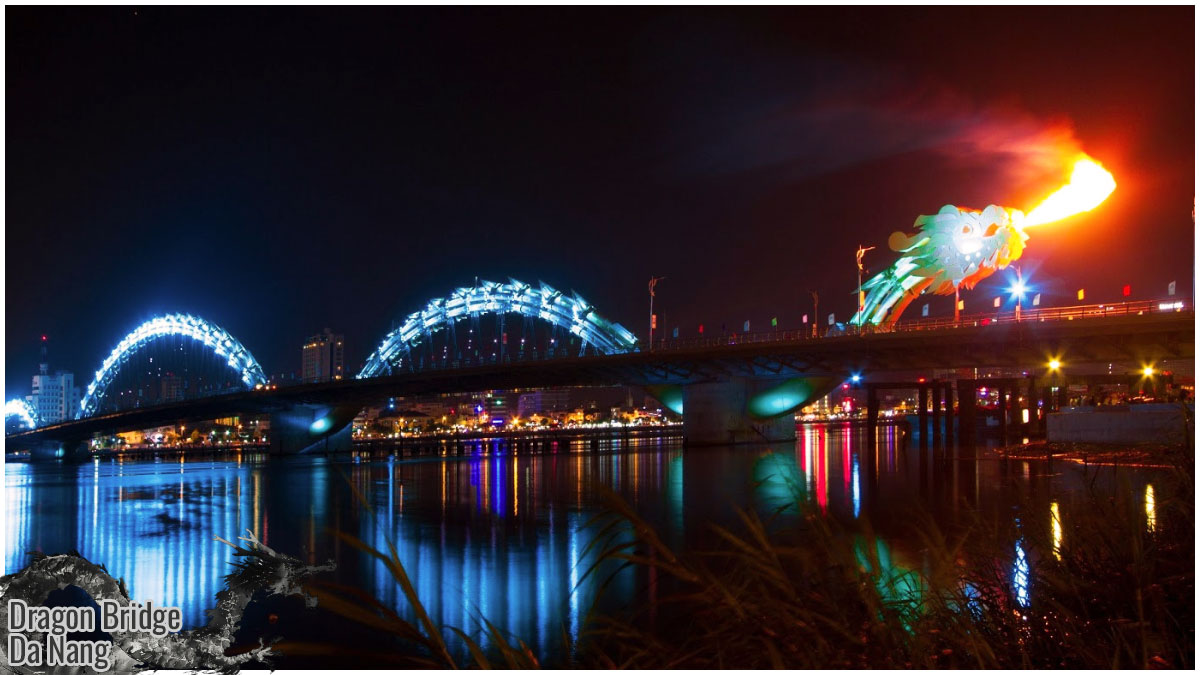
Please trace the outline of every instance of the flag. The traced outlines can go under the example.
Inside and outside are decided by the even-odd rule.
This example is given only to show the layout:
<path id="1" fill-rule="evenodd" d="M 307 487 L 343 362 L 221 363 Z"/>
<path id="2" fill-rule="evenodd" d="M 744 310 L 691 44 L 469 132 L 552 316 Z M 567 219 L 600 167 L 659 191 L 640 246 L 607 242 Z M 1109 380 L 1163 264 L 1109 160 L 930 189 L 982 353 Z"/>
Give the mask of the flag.
<path id="1" fill-rule="evenodd" d="M 957 308 L 960 312 L 961 311 L 965 309 L 965 301 L 964 301 L 960 299 L 957 304 Z"/>
<path id="2" fill-rule="evenodd" d="M 1085 298 L 1085 289 L 1080 288 L 1077 292 L 1077 299 L 1082 302 Z"/>
<path id="3" fill-rule="evenodd" d="M 1127 284 L 1123 286 L 1122 293 L 1124 297 L 1129 297 L 1131 294 L 1131 286 Z"/>
<path id="4" fill-rule="evenodd" d="M 1039 293 L 1034 296 L 1032 303 L 1033 306 L 1039 306 L 1040 304 L 1041 294 Z"/>
<path id="5" fill-rule="evenodd" d="M 651 319 L 651 329 L 656 329 L 657 327 L 657 318 L 655 314 L 652 314 Z"/>
<path id="6" fill-rule="evenodd" d="M 507 343 L 507 333 L 502 333 L 502 344 L 506 345 Z"/>
<path id="7" fill-rule="evenodd" d="M 673 333 L 672 337 L 674 338 L 678 338 L 679 336 L 679 329 L 680 328 L 676 327 L 673 329 Z"/>
<path id="8" fill-rule="evenodd" d="M 921 312 L 922 317 L 928 317 L 929 315 L 929 306 L 927 302 L 922 308 L 922 314 Z"/>
<path id="9" fill-rule="evenodd" d="M 744 332 L 749 332 L 750 328 L 750 323 L 747 319 L 744 323 Z"/>
<path id="10" fill-rule="evenodd" d="M 808 322 L 808 316 L 809 315 L 805 314 L 802 317 L 802 322 L 803 324 L 807 324 Z"/>
<path id="11" fill-rule="evenodd" d="M 704 332 L 704 326 L 703 324 L 699 324 L 698 332 L 702 335 Z"/>
<path id="12" fill-rule="evenodd" d="M 1176 283 L 1177 282 L 1173 281 L 1168 284 L 1168 296 L 1174 296 L 1176 292 Z"/>
<path id="13" fill-rule="evenodd" d="M 830 325 L 834 325 L 835 323 L 835 314 L 831 312 L 828 316 L 828 324 Z"/>
<path id="14" fill-rule="evenodd" d="M 1001 299 L 1000 297 L 996 297 L 993 302 L 993 306 L 997 308 L 1001 307 Z"/>
<path id="15" fill-rule="evenodd" d="M 771 326 L 773 327 L 777 327 L 778 323 L 777 322 L 777 317 L 773 317 L 771 321 Z"/>

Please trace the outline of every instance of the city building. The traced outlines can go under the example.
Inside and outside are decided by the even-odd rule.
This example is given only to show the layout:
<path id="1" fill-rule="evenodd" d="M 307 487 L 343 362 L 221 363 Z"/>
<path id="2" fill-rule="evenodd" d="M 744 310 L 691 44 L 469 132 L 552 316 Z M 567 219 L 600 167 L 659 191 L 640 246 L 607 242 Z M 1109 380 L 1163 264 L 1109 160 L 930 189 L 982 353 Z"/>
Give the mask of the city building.
<path id="1" fill-rule="evenodd" d="M 80 387 L 75 386 L 73 372 L 57 371 L 54 375 L 50 374 L 48 365 L 46 337 L 42 337 L 42 360 L 39 371 L 32 379 L 32 393 L 25 399 L 36 414 L 40 425 L 53 424 L 74 418 L 78 412 L 81 399 Z"/>
<path id="2" fill-rule="evenodd" d="M 329 328 L 325 328 L 323 333 L 309 338 L 305 343 L 302 349 L 302 362 L 301 377 L 303 382 L 320 382 L 343 379 L 344 375 L 343 345 L 344 341 L 342 334 L 332 334 Z"/>
<path id="3" fill-rule="evenodd" d="M 563 412 L 569 409 L 570 391 L 565 389 L 557 389 L 555 390 L 541 390 L 523 393 L 518 397 L 518 416 L 524 418 L 534 414 L 541 414 L 551 412 Z"/>

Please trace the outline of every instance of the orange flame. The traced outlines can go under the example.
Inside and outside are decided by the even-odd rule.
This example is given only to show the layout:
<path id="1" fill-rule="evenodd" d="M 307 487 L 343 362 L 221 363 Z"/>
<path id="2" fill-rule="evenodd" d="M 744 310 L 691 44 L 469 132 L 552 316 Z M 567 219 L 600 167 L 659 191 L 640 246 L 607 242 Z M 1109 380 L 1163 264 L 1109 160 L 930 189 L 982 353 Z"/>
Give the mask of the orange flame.
<path id="1" fill-rule="evenodd" d="M 1093 209 L 1104 201 L 1112 193 L 1116 186 L 1113 176 L 1097 162 L 1084 156 L 1075 163 L 1069 183 L 1049 196 L 1027 214 L 1021 224 L 1025 228 L 1057 221 Z"/>

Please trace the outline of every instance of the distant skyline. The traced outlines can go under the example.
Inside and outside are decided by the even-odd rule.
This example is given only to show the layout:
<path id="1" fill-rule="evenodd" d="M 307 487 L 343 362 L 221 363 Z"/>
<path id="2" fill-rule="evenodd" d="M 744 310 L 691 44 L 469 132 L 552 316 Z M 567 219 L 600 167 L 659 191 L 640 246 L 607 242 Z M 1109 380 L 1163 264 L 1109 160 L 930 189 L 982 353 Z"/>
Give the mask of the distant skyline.
<path id="1" fill-rule="evenodd" d="M 655 300 L 660 332 L 731 329 L 799 326 L 818 290 L 821 314 L 847 319 L 855 308 L 855 249 L 875 245 L 863 260 L 871 272 L 888 265 L 887 236 L 944 205 L 1029 207 L 1061 182 L 1061 157 L 1081 149 L 1112 170 L 1119 187 L 1097 211 L 1033 231 L 1020 266 L 1046 304 L 1076 305 L 1076 289 L 1087 288 L 1087 302 L 1119 301 L 1127 283 L 1135 300 L 1164 298 L 1169 282 L 1190 302 L 1194 267 L 1194 8 L 1041 7 L 969 8 L 109 8 L 7 7 L 6 382 L 9 397 L 27 394 L 39 360 L 40 335 L 50 336 L 50 368 L 74 371 L 82 387 L 115 343 L 142 320 L 167 311 L 199 314 L 234 334 L 270 373 L 299 371 L 303 341 L 327 327 L 345 336 L 345 369 L 351 376 L 394 322 L 473 279 L 539 281 L 582 294 L 605 316 L 646 338 L 649 277 L 662 275 Z M 1011 277 L 1002 271 L 964 295 L 968 312 L 986 311 Z M 931 314 L 950 314 L 952 298 L 933 297 Z"/>

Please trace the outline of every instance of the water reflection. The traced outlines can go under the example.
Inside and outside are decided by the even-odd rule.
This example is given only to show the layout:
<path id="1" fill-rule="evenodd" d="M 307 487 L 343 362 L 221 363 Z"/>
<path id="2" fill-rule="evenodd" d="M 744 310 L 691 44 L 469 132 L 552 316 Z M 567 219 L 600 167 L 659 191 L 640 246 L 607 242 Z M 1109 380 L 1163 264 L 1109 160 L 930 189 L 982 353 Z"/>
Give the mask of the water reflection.
<path id="1" fill-rule="evenodd" d="M 1063 520 L 1084 507 L 1085 489 L 1116 490 L 1127 483 L 1144 496 L 1147 529 L 1158 527 L 1152 472 L 1110 468 L 1098 470 L 1061 462 L 1011 461 L 966 451 L 920 452 L 891 426 L 880 430 L 877 455 L 866 456 L 865 430 L 847 425 L 803 426 L 795 444 L 683 449 L 672 439 L 560 443 L 544 454 L 516 454 L 499 442 L 476 443 L 465 456 L 409 460 L 376 456 L 268 458 L 249 454 L 220 459 L 106 460 L 80 465 L 7 464 L 5 566 L 11 572 L 27 563 L 26 551 L 63 552 L 74 549 L 126 580 L 133 598 L 182 607 L 187 627 L 201 625 L 233 557 L 214 537 L 232 539 L 250 529 L 272 547 L 314 563 L 337 561 L 336 581 L 368 590 L 403 616 L 413 618 L 402 593 L 383 565 L 332 537 L 332 530 L 350 533 L 382 551 L 394 545 L 434 623 L 475 631 L 483 616 L 545 655 L 561 648 L 561 633 L 578 636 L 598 579 L 584 576 L 591 561 L 580 558 L 596 532 L 585 524 L 602 508 L 597 486 L 611 487 L 659 530 L 671 547 L 714 545 L 711 523 L 737 527 L 734 505 L 791 518 L 807 505 L 848 525 L 866 519 L 881 538 L 873 551 L 889 593 L 920 593 L 910 573 L 922 565 L 919 543 L 910 540 L 909 504 L 918 499 L 947 528 L 975 517 L 1011 524 L 1015 508 L 1027 525 L 1051 534 L 1051 548 L 1040 555 L 1062 555 Z M 1032 600 L 1031 568 L 1040 552 L 1019 535 L 995 553 L 995 560 L 1012 568 L 1014 600 L 1023 607 Z M 612 580 L 610 603 L 635 603 L 657 590 L 657 582 L 643 570 L 628 569 Z"/>

